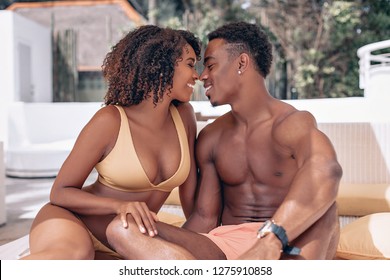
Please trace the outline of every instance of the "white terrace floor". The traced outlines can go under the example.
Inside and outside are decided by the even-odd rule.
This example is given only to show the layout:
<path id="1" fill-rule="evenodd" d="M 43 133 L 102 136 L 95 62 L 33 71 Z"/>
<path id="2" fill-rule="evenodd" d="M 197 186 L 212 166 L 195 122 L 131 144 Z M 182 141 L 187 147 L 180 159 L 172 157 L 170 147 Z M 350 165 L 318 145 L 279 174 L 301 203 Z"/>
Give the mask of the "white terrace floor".
<path id="1" fill-rule="evenodd" d="M 29 230 L 33 220 L 39 210 L 44 204 L 48 202 L 50 191 L 54 178 L 30 179 L 24 179 L 5 177 L 6 193 L 6 203 L 7 221 L 5 225 L 0 226 L 0 245 L 4 244 L 17 239 L 29 233 Z M 94 173 L 88 178 L 87 183 L 92 182 L 95 178 Z"/>
<path id="2" fill-rule="evenodd" d="M 53 179 L 23 179 L 5 178 L 6 188 L 6 205 L 7 219 L 6 224 L 0 227 L 0 245 L 4 244 L 26 235 L 29 231 L 33 218 L 37 211 L 48 199 L 51 186 Z"/>

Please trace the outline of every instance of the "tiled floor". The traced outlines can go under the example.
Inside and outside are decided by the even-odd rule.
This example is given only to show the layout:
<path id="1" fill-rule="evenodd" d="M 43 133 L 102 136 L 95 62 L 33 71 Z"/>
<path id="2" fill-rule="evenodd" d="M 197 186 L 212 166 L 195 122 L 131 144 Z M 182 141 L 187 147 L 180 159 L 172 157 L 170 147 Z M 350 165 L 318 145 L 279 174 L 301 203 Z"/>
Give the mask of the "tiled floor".
<path id="1" fill-rule="evenodd" d="M 54 178 L 44 178 L 24 179 L 5 177 L 6 197 L 6 212 L 7 220 L 5 225 L 0 226 L 0 246 L 28 234 L 33 220 L 40 208 L 49 201 L 50 190 L 54 180 Z M 90 177 L 88 178 L 86 183 L 90 183 L 94 181 L 96 177 L 96 174 L 92 173 Z"/>
<path id="2" fill-rule="evenodd" d="M 6 177 L 5 181 L 6 193 L 6 212 L 7 220 L 5 225 L 0 226 L 0 245 L 4 244 L 28 234 L 33 219 L 43 204 L 44 205 L 48 200 L 50 191 L 54 178 L 36 179 L 19 179 Z"/>

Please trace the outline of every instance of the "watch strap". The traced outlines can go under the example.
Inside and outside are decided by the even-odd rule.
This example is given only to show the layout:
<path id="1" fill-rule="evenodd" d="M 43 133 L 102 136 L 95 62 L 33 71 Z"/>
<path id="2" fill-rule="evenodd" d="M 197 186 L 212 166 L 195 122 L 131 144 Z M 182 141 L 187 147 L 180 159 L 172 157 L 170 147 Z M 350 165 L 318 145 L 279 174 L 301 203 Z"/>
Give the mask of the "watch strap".
<path id="1" fill-rule="evenodd" d="M 272 232 L 276 235 L 281 242 L 283 248 L 288 245 L 288 239 L 285 231 L 283 227 L 279 226 L 272 222 L 270 227 Z"/>
<path id="2" fill-rule="evenodd" d="M 301 249 L 300 248 L 287 245 L 288 246 L 284 247 L 283 252 L 290 255 L 299 255 L 301 251 Z"/>
<path id="3" fill-rule="evenodd" d="M 299 255 L 301 250 L 300 248 L 292 246 L 289 246 L 288 241 L 288 237 L 287 237 L 285 229 L 281 226 L 277 225 L 274 221 L 271 221 L 271 224 L 270 229 L 281 242 L 282 244 L 282 252 L 291 255 Z"/>

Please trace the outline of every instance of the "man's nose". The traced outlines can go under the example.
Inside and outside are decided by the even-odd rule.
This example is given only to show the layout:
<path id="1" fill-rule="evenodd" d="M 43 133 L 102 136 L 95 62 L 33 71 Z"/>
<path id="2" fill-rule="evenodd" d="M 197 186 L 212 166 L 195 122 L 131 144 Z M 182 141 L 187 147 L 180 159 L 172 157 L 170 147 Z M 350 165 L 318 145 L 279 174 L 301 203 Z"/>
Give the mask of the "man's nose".
<path id="1" fill-rule="evenodd" d="M 199 78 L 201 81 L 204 81 L 208 79 L 208 75 L 205 70 L 203 71 L 202 72 Z"/>

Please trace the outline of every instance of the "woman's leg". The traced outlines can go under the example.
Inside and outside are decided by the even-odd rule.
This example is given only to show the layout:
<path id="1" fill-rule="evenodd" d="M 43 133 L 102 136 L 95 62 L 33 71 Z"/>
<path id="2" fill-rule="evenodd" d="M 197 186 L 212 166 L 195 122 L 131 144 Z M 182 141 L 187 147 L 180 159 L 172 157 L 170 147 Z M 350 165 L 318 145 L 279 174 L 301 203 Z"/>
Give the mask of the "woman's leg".
<path id="1" fill-rule="evenodd" d="M 74 259 L 94 259 L 94 247 L 88 231 L 84 224 L 71 212 L 63 208 L 49 204 L 46 204 L 39 212 L 33 222 L 30 234 L 30 254 L 22 259 L 41 259 L 45 260 L 54 259 L 63 259 L 67 260 Z"/>

